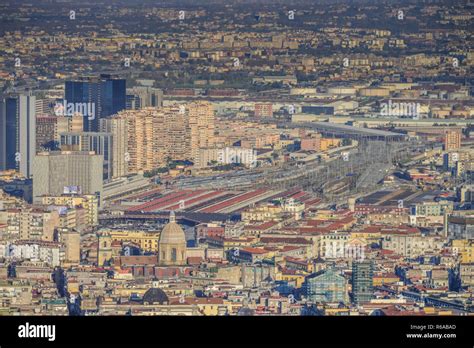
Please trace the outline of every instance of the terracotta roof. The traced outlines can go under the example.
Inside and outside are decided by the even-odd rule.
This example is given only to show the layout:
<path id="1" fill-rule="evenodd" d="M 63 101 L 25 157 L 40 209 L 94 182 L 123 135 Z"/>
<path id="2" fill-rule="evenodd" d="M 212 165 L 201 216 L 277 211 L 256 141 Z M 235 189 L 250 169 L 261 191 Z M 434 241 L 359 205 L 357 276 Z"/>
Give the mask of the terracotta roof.
<path id="1" fill-rule="evenodd" d="M 252 254 L 263 254 L 267 253 L 267 251 L 259 248 L 246 247 L 239 250 Z"/>

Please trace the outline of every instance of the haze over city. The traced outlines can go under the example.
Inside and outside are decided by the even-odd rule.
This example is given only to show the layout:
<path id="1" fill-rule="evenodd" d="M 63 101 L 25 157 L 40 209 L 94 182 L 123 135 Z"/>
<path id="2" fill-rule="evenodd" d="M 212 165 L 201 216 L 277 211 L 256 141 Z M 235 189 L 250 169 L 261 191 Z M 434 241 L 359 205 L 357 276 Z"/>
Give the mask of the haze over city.
<path id="1" fill-rule="evenodd" d="M 134 1 L 3 0 L 0 4 L 0 316 L 470 316 L 474 311 L 474 132 L 472 2 L 466 1 Z"/>

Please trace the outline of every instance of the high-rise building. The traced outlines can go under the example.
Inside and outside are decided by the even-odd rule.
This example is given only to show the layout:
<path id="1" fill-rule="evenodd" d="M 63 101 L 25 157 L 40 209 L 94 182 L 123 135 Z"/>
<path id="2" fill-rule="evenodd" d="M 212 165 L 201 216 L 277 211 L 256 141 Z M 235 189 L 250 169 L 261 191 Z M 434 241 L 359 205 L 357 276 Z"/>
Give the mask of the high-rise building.
<path id="1" fill-rule="evenodd" d="M 446 131 L 444 141 L 444 150 L 447 151 L 459 149 L 461 146 L 461 133 L 460 131 L 452 130 L 448 130 L 450 131 Z"/>
<path id="2" fill-rule="evenodd" d="M 61 116 L 57 117 L 57 126 L 55 136 L 55 141 L 60 142 L 60 134 L 70 132 L 82 132 L 84 128 L 84 117 L 77 115 L 71 116 Z"/>
<path id="3" fill-rule="evenodd" d="M 88 110 L 86 115 L 83 111 L 84 123 L 84 131 L 97 131 L 99 127 L 99 119 L 112 115 L 126 108 L 126 80 L 115 78 L 110 75 L 102 75 L 98 78 L 86 78 L 76 81 L 66 81 L 65 86 L 65 91 L 64 110 Z M 73 116 L 68 113 L 67 111 L 67 116 Z"/>
<path id="4" fill-rule="evenodd" d="M 180 160 L 185 160 L 190 158 L 190 131 L 189 129 L 187 115 L 179 111 L 183 110 L 175 106 L 170 106 L 158 109 L 163 113 L 164 124 L 162 129 L 163 133 L 162 134 L 164 141 L 165 152 L 166 156 L 165 159 Z"/>
<path id="5" fill-rule="evenodd" d="M 130 159 L 130 155 L 128 151 L 128 134 L 127 119 L 122 117 L 114 117 L 100 120 L 100 131 L 112 134 L 111 156 L 110 157 L 112 174 L 112 178 L 116 178 L 126 176 L 128 173 L 128 163 Z"/>
<path id="6" fill-rule="evenodd" d="M 36 126 L 35 103 L 35 97 L 30 93 L 9 96 L 0 103 L 0 170 L 16 169 L 26 177 L 30 177 L 32 163 L 36 150 Z"/>
<path id="7" fill-rule="evenodd" d="M 127 137 L 128 171 L 132 173 L 140 171 L 149 171 L 160 167 L 165 163 L 166 155 L 164 149 L 165 140 L 164 135 L 164 114 L 157 109 L 153 108 L 147 108 L 140 110 L 131 110 L 123 111 L 110 119 L 124 120 L 125 124 Z M 122 127 L 119 122 L 120 121 L 116 121 L 117 127 Z"/>
<path id="8" fill-rule="evenodd" d="M 56 97 L 50 96 L 46 96 L 38 97 L 37 95 L 35 106 L 35 110 L 37 115 L 49 116 L 53 116 L 54 114 L 54 107 L 57 101 Z"/>
<path id="9" fill-rule="evenodd" d="M 213 107 L 211 103 L 204 101 L 197 101 L 189 104 L 185 106 L 185 110 L 188 114 L 189 119 L 190 141 L 190 149 L 189 158 L 196 158 L 199 154 L 199 149 L 204 148 L 211 148 L 215 146 L 215 119 Z"/>
<path id="10" fill-rule="evenodd" d="M 365 302 L 369 302 L 372 298 L 373 294 L 373 265 L 372 261 L 354 261 L 352 267 L 352 290 L 353 302 L 356 304 L 360 304 Z"/>
<path id="11" fill-rule="evenodd" d="M 161 107 L 163 103 L 163 92 L 161 89 L 145 86 L 137 86 L 126 90 L 127 94 L 126 107 L 127 110 L 136 110 L 148 107 Z"/>
<path id="12" fill-rule="evenodd" d="M 57 123 L 58 117 L 45 115 L 41 115 L 36 118 L 36 152 L 39 152 L 43 150 L 52 145 L 56 138 L 57 130 Z"/>
<path id="13" fill-rule="evenodd" d="M 126 108 L 126 80 L 122 79 L 109 75 L 102 74 L 100 79 L 103 79 L 103 87 L 104 91 L 102 107 L 100 118 L 109 116 L 113 115 Z"/>
<path id="14" fill-rule="evenodd" d="M 36 118 L 36 152 L 40 152 L 46 150 L 58 150 L 61 141 L 60 134 L 72 132 L 76 133 L 83 132 L 83 117 L 78 115 L 72 116 L 55 116 L 41 115 Z"/>
<path id="15" fill-rule="evenodd" d="M 97 154 L 103 156 L 103 180 L 107 181 L 112 179 L 113 167 L 112 169 L 113 162 L 112 135 L 111 133 L 97 132 L 69 132 L 60 134 L 60 146 L 62 151 L 93 151 Z"/>
<path id="16" fill-rule="evenodd" d="M 91 194 L 97 196 L 101 202 L 103 187 L 103 156 L 95 154 L 95 152 L 67 151 L 54 151 L 50 152 L 37 153 L 33 165 L 33 200 L 40 203 L 43 195 L 59 196 L 63 194 Z"/>
<path id="17" fill-rule="evenodd" d="M 185 105 L 174 105 L 157 108 L 150 107 L 137 110 L 126 110 L 103 122 L 101 129 L 117 133 L 117 138 L 120 137 L 119 142 L 123 139 L 128 139 L 126 152 L 128 172 L 148 171 L 165 166 L 169 160 L 184 160 L 197 158 L 200 149 L 215 146 L 214 127 L 214 115 L 212 104 L 205 102 L 196 102 Z M 118 142 L 117 146 L 123 148 L 123 144 Z M 125 120 L 123 124 L 120 120 Z"/>

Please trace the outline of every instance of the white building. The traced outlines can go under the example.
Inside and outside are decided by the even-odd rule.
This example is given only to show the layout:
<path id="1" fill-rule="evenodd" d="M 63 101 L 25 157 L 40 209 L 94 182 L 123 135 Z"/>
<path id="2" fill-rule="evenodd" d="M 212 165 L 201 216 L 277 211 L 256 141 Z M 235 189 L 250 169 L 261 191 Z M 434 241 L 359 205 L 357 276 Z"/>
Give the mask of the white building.
<path id="1" fill-rule="evenodd" d="M 426 253 L 435 253 L 440 252 L 443 247 L 444 242 L 439 237 L 431 236 L 421 236 L 399 235 L 385 235 L 382 240 L 382 248 L 395 252 L 396 254 L 411 258 L 420 256 Z"/>
<path id="2" fill-rule="evenodd" d="M 33 241 L 20 241 L 14 242 L 2 241 L 0 244 L 0 257 L 4 257 L 8 259 L 25 261 L 40 262 L 38 261 L 45 262 L 52 267 L 58 266 L 60 265 L 61 257 L 60 243 L 55 242 Z"/>

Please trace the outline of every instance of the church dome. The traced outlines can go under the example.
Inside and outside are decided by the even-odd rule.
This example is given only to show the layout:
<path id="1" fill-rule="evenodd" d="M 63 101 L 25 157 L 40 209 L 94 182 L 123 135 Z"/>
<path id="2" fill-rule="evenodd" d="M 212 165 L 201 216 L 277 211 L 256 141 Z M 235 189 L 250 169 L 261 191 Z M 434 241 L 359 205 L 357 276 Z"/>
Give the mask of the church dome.
<path id="1" fill-rule="evenodd" d="M 186 245 L 186 241 L 185 234 L 184 230 L 175 222 L 175 218 L 174 213 L 170 213 L 170 223 L 166 224 L 161 233 L 159 240 L 159 244 L 182 244 Z"/>
<path id="2" fill-rule="evenodd" d="M 150 288 L 144 293 L 143 298 L 143 303 L 146 304 L 165 304 L 169 301 L 168 297 L 165 292 L 161 289 L 157 288 Z"/>

